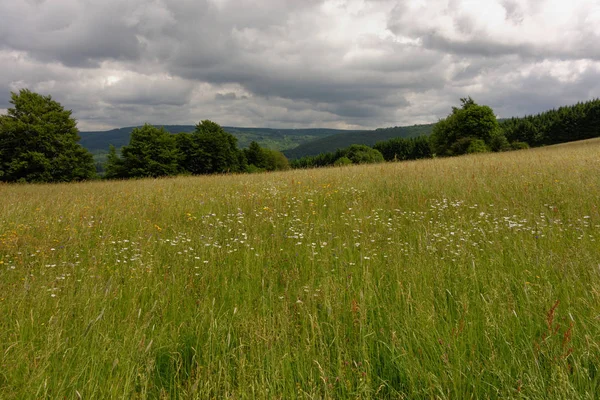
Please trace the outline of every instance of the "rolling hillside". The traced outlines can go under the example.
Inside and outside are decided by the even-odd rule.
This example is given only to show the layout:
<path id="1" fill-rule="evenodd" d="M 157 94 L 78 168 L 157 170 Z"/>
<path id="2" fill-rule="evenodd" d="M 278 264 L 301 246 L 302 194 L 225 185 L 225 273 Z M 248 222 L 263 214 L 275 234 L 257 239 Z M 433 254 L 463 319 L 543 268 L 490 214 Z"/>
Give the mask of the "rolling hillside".
<path id="1" fill-rule="evenodd" d="M 256 128 L 222 127 L 228 132 L 237 137 L 239 146 L 243 148 L 248 146 L 252 140 L 258 142 L 261 146 L 276 150 L 281 150 L 293 148 L 303 143 L 333 135 L 345 135 L 349 133 L 353 133 L 356 131 L 348 131 L 332 129 L 282 129 Z M 126 127 L 107 131 L 102 131 L 80 132 L 81 140 L 81 145 L 90 151 L 95 154 L 107 153 L 108 149 L 111 144 L 118 148 L 128 144 L 130 135 L 134 127 Z M 164 128 L 171 133 L 188 132 L 193 132 L 195 125 L 165 125 Z"/>
<path id="2" fill-rule="evenodd" d="M 430 134 L 435 124 L 427 124 L 402 127 L 382 128 L 371 131 L 357 131 L 353 132 L 349 131 L 313 140 L 291 149 L 285 150 L 284 153 L 289 159 L 295 159 L 307 156 L 311 156 L 326 152 L 333 152 L 339 149 L 347 147 L 353 144 L 363 144 L 372 146 L 377 142 L 399 137 L 407 138 Z"/>

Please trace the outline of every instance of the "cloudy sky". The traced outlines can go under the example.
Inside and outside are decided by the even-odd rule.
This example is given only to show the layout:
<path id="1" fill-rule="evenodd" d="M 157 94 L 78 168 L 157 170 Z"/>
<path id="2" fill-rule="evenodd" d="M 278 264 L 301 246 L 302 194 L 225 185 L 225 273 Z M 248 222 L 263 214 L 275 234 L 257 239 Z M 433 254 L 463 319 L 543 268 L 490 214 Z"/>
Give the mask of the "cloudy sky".
<path id="1" fill-rule="evenodd" d="M 189 124 L 208 118 L 223 125 L 290 128 L 310 127 L 369 128 L 432 122 L 447 115 L 460 97 L 471 96 L 479 103 L 489 105 L 502 117 L 535 113 L 558 106 L 600 97 L 600 0 L 182 0 L 0 0 L 0 114 L 9 106 L 10 92 L 25 88 L 51 96 L 73 111 L 81 130 L 98 130 L 144 123 Z"/>

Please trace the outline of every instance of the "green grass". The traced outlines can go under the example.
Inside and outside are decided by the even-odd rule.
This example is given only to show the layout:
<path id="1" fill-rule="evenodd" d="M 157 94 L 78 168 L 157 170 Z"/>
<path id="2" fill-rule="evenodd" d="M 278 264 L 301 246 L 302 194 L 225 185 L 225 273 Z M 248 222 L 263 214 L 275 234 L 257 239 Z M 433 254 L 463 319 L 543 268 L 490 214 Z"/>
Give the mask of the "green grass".
<path id="1" fill-rule="evenodd" d="M 600 389 L 600 180 L 600 141 L 595 140 L 533 150 L 411 162 L 251 175 L 198 177 L 59 185 L 0 185 L 0 399 L 79 398 L 450 398 L 595 398 Z"/>

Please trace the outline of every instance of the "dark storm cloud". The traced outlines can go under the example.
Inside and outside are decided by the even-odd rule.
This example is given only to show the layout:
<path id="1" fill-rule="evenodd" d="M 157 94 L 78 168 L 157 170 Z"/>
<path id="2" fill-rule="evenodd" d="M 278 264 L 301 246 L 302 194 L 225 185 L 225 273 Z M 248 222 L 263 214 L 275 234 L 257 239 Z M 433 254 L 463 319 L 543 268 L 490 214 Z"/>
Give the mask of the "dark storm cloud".
<path id="1" fill-rule="evenodd" d="M 505 116 L 525 110 L 535 111 L 597 96 L 600 53 L 600 6 L 581 0 L 573 0 L 568 4 L 554 0 L 491 0 L 485 3 L 439 0 L 423 2 L 376 0 L 171 0 L 80 0 L 26 1 L 0 0 L 0 108 L 7 107 L 10 91 L 25 87 L 51 95 L 73 110 L 83 127 L 132 125 L 138 119 L 160 123 L 191 123 L 207 118 L 229 125 L 365 127 L 429 122 L 447 114 L 460 97 L 472 95 L 480 102 L 487 102 Z M 563 7 L 552 14 L 553 7 Z"/>
<path id="2" fill-rule="evenodd" d="M 2 20 L 0 31 L 1 46 L 10 49 L 23 51 L 33 57 L 45 62 L 57 61 L 69 66 L 97 67 L 99 62 L 106 59 L 125 60 L 137 60 L 142 50 L 136 35 L 136 24 L 128 19 L 133 9 L 128 6 L 129 2 L 113 1 L 82 3 L 78 1 L 42 1 L 37 3 L 18 1 L 0 1 L 0 13 Z"/>

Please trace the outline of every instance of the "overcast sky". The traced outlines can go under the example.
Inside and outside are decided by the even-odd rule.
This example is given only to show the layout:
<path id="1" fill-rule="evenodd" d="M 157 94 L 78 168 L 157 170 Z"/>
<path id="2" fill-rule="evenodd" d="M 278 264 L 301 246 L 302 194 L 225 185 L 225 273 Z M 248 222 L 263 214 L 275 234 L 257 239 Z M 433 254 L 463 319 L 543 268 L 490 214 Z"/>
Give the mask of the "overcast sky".
<path id="1" fill-rule="evenodd" d="M 371 128 L 434 122 L 448 114 L 461 97 L 472 96 L 477 103 L 490 105 L 500 117 L 525 115 L 600 96 L 600 0 L 157 0 L 0 0 L 0 114 L 9 106 L 10 92 L 25 88 L 51 96 L 73 112 L 81 130 L 98 130 L 144 123 L 191 124 L 208 118 L 222 125 L 286 128 L 315 127 L 348 128 Z"/>

